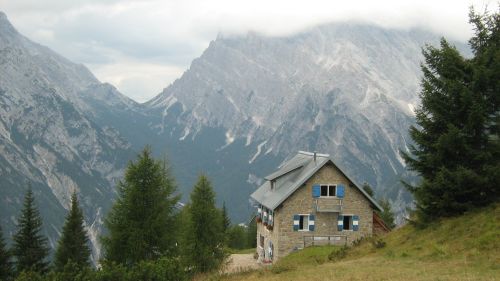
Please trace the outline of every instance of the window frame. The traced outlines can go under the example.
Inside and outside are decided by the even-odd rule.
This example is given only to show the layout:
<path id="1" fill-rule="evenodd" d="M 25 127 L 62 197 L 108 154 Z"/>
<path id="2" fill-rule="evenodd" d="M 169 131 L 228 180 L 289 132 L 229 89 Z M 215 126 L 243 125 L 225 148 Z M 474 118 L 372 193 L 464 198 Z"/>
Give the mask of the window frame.
<path id="1" fill-rule="evenodd" d="M 319 184 L 320 188 L 320 198 L 337 198 L 337 184 Z M 332 195 L 330 193 L 330 187 L 334 186 L 334 193 L 336 194 Z M 327 195 L 322 195 L 323 193 L 323 187 L 326 187 Z"/>
<path id="2" fill-rule="evenodd" d="M 301 232 L 309 232 L 309 218 L 310 214 L 297 214 L 299 217 L 299 227 L 298 231 Z M 306 222 L 304 218 L 303 221 L 303 228 L 305 225 L 305 228 L 301 229 L 300 226 L 300 221 L 302 217 L 307 217 L 307 221 Z"/>
<path id="3" fill-rule="evenodd" d="M 344 214 L 342 215 L 343 217 L 343 227 L 342 231 L 353 231 L 353 220 L 354 214 Z M 349 226 L 350 228 L 348 229 L 343 228 L 345 227 L 345 221 L 346 217 L 350 217 L 349 222 Z"/>

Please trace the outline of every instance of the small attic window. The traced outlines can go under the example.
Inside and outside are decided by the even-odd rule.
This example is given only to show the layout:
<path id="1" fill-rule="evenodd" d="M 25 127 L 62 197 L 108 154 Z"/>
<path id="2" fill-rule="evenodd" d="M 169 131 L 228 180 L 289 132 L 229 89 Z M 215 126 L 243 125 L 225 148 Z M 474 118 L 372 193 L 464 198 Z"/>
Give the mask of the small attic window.
<path id="1" fill-rule="evenodd" d="M 321 185 L 321 192 L 320 196 L 323 197 L 332 197 L 336 196 L 336 185 Z"/>
<path id="2" fill-rule="evenodd" d="M 271 180 L 270 182 L 271 186 L 271 190 L 273 190 L 275 188 L 276 182 L 275 180 Z"/>

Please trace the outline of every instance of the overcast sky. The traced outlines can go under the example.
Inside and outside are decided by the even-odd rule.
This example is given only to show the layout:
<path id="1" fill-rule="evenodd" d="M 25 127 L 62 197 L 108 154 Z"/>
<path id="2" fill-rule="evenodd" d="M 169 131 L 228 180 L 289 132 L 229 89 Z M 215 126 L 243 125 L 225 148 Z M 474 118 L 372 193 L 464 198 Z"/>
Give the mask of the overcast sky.
<path id="1" fill-rule="evenodd" d="M 110 82 L 123 93 L 137 101 L 143 102 L 155 96 L 176 79 L 189 67 L 191 61 L 200 55 L 217 34 L 244 34 L 250 30 L 269 35 L 289 35 L 319 24 L 338 21 L 360 21 L 389 27 L 402 28 L 422 27 L 456 40 L 467 40 L 471 34 L 471 28 L 468 23 L 468 9 L 471 4 L 483 11 L 487 4 L 490 9 L 497 9 L 497 0 L 457 0 L 453 1 L 427 0 L 414 1 L 332 0 L 323 1 L 309 0 L 294 1 L 290 0 L 180 0 L 176 1 L 158 0 L 0 0 L 0 8 L 19 31 L 31 39 L 49 47 L 73 61 L 84 64 L 103 82 Z"/>

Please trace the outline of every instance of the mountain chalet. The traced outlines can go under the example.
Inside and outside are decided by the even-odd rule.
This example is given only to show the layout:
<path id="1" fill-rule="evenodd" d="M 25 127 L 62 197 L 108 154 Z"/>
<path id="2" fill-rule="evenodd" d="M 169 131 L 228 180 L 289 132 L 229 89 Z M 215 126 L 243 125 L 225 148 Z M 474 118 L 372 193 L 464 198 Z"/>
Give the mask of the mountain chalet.
<path id="1" fill-rule="evenodd" d="M 313 245 L 350 245 L 356 240 L 366 236 L 389 231 L 375 211 L 382 209 L 377 202 L 347 176 L 333 161 L 329 155 L 301 151 L 296 155 L 281 165 L 277 171 L 265 177 L 265 182 L 250 197 L 258 203 L 257 218 L 257 251 L 260 262 L 272 262 L 296 250 Z"/>

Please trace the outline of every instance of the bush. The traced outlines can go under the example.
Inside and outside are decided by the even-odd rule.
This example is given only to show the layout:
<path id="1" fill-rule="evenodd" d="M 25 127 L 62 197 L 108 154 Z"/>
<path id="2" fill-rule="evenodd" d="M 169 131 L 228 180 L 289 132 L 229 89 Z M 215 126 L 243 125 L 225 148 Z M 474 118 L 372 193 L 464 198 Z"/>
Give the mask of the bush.
<path id="1" fill-rule="evenodd" d="M 102 268 L 95 273 L 95 280 L 102 281 L 116 281 L 120 280 L 127 281 L 129 280 L 127 270 L 124 266 L 114 263 L 105 263 Z"/>
<path id="2" fill-rule="evenodd" d="M 363 237 L 361 237 L 353 241 L 352 245 L 354 246 L 358 246 L 367 238 Z"/>
<path id="3" fill-rule="evenodd" d="M 129 275 L 129 280 L 156 281 L 174 281 L 187 280 L 187 276 L 180 265 L 180 262 L 176 259 L 163 258 L 153 262 L 147 262 L 143 261 L 133 268 Z"/>
<path id="4" fill-rule="evenodd" d="M 376 249 L 380 249 L 385 247 L 386 246 L 386 242 L 381 239 L 374 239 L 376 240 L 372 240 L 372 246 Z"/>
<path id="5" fill-rule="evenodd" d="M 138 280 L 145 281 L 178 281 L 187 280 L 189 276 L 186 273 L 180 263 L 179 259 L 175 258 L 162 258 L 155 261 L 142 261 L 133 267 L 128 269 L 121 265 L 118 265 L 114 263 L 105 264 L 102 269 L 96 272 L 93 280 L 98 281 L 134 281 Z M 84 279 L 80 281 L 86 280 Z"/>
<path id="6" fill-rule="evenodd" d="M 43 281 L 43 279 L 39 273 L 28 271 L 24 271 L 19 274 L 19 276 L 14 280 L 17 281 Z"/>
<path id="7" fill-rule="evenodd" d="M 328 256 L 328 259 L 331 261 L 337 261 L 342 259 L 346 257 L 347 256 L 348 246 L 344 246 L 338 249 L 334 249 Z"/>

